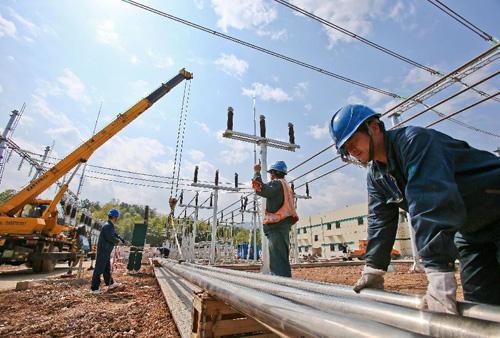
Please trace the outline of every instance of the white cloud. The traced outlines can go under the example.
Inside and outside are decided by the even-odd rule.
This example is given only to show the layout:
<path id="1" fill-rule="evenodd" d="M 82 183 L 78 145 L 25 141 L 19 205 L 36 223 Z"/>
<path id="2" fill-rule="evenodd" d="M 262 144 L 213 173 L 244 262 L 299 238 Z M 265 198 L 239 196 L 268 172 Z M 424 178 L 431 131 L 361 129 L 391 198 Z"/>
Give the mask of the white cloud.
<path id="1" fill-rule="evenodd" d="M 304 107 L 307 111 L 311 111 L 312 110 L 312 106 L 309 102 L 308 104 L 305 104 Z"/>
<path id="2" fill-rule="evenodd" d="M 259 29 L 255 32 L 260 36 L 268 36 L 273 40 L 286 40 L 288 37 L 287 31 L 286 29 L 282 29 L 278 31 L 276 31 Z"/>
<path id="3" fill-rule="evenodd" d="M 249 66 L 247 62 L 243 59 L 239 59 L 233 54 L 228 54 L 222 53 L 220 57 L 216 60 L 214 62 L 219 68 L 227 74 L 238 77 L 238 78 L 242 76 L 247 70 Z"/>
<path id="4" fill-rule="evenodd" d="M 335 172 L 310 184 L 310 193 L 313 199 L 300 201 L 298 205 L 299 210 L 299 214 L 305 216 L 318 214 L 319 211 L 331 211 L 348 205 L 366 202 L 366 183 L 364 170 L 360 169 L 358 170 L 354 169 L 356 172 L 351 173 Z M 304 193 L 304 187 L 299 189 L 298 193 Z"/>
<path id="5" fill-rule="evenodd" d="M 8 57 L 7 55 L 7 59 L 10 61 L 8 62 L 15 62 L 16 59 L 12 56 L 10 55 Z"/>
<path id="6" fill-rule="evenodd" d="M 384 15 L 384 0 L 357 0 L 354 7 L 353 2 L 349 0 L 331 0 L 327 1 L 319 0 L 291 0 L 293 4 L 348 30 L 362 36 L 367 36 L 372 30 L 372 20 L 377 17 Z M 335 30 L 324 26 L 323 28 L 326 32 L 329 40 L 329 48 L 341 41 L 352 41 L 350 37 Z"/>
<path id="7" fill-rule="evenodd" d="M 151 50 L 148 50 L 147 53 L 153 61 L 154 62 L 154 66 L 161 69 L 165 69 L 173 66 L 174 65 L 174 61 L 172 57 L 170 56 L 162 56 L 157 54 Z"/>
<path id="8" fill-rule="evenodd" d="M 411 85 L 425 85 L 429 84 L 433 82 L 438 78 L 427 71 L 420 68 L 412 68 L 405 77 L 403 81 L 404 84 Z M 431 67 L 432 68 L 437 69 L 436 65 Z"/>
<path id="9" fill-rule="evenodd" d="M 278 87 L 274 88 L 267 84 L 253 83 L 251 88 L 242 88 L 242 95 L 252 97 L 257 97 L 264 101 L 268 101 L 272 100 L 277 102 L 290 101 L 292 100 L 292 97 L 289 95 L 282 89 Z"/>
<path id="10" fill-rule="evenodd" d="M 323 139 L 327 138 L 329 134 L 329 130 L 328 123 L 324 123 L 326 124 L 322 127 L 321 126 L 316 124 L 314 125 L 309 126 L 309 130 L 308 130 L 307 134 L 311 135 L 314 139 Z"/>
<path id="11" fill-rule="evenodd" d="M 12 38 L 16 36 L 16 32 L 17 32 L 16 26 L 13 22 L 6 19 L 0 14 L 0 37 L 7 36 L 12 37 Z"/>
<path id="12" fill-rule="evenodd" d="M 204 158 L 205 154 L 205 153 L 199 150 L 193 149 L 192 148 L 189 152 L 189 154 L 192 160 L 196 162 L 198 162 L 202 160 Z"/>
<path id="13" fill-rule="evenodd" d="M 119 37 L 117 33 L 115 31 L 115 25 L 113 21 L 111 20 L 105 20 L 99 24 L 97 28 L 97 40 L 102 43 L 117 46 L 119 45 Z"/>
<path id="14" fill-rule="evenodd" d="M 201 128 L 199 129 L 201 129 L 208 134 L 210 134 L 211 131 L 210 130 L 206 123 L 197 121 L 194 121 L 194 125 L 195 124 Z"/>
<path id="15" fill-rule="evenodd" d="M 12 17 L 18 22 L 26 28 L 33 36 L 37 36 L 39 28 L 34 23 L 23 17 L 14 10 L 13 9 L 9 7 L 9 12 Z"/>
<path id="16" fill-rule="evenodd" d="M 309 82 L 299 82 L 294 88 L 294 95 L 299 98 L 304 99 L 308 91 L 309 84 L 307 83 Z"/>
<path id="17" fill-rule="evenodd" d="M 74 131 L 66 136 L 58 139 L 58 143 L 61 143 L 70 148 L 72 148 L 84 139 L 79 128 L 76 127 L 71 119 L 69 119 L 67 115 L 63 113 L 57 112 L 50 108 L 45 98 L 39 95 L 33 95 L 32 100 L 31 108 L 48 121 L 55 126 L 46 130 L 49 135 L 57 136 L 63 133 L 67 134 L 70 130 Z"/>
<path id="18" fill-rule="evenodd" d="M 195 5 L 198 10 L 202 10 L 204 7 L 204 0 L 193 0 L 193 1 Z"/>
<path id="19" fill-rule="evenodd" d="M 260 29 L 273 21 L 277 18 L 277 11 L 262 0 L 241 0 L 237 1 L 227 0 L 212 0 L 212 7 L 219 18 L 216 25 L 226 32 L 229 27 L 232 27 L 240 30 L 245 29 L 258 28 Z"/>
<path id="20" fill-rule="evenodd" d="M 78 76 L 75 75 L 70 69 L 66 68 L 63 72 L 62 76 L 58 77 L 58 81 L 65 87 L 65 92 L 69 97 L 86 105 L 90 105 L 92 101 L 91 101 L 90 97 L 85 94 L 85 86 Z"/>
<path id="21" fill-rule="evenodd" d="M 130 57 L 130 61 L 132 64 L 136 64 L 140 63 L 140 61 L 137 56 L 133 55 Z"/>

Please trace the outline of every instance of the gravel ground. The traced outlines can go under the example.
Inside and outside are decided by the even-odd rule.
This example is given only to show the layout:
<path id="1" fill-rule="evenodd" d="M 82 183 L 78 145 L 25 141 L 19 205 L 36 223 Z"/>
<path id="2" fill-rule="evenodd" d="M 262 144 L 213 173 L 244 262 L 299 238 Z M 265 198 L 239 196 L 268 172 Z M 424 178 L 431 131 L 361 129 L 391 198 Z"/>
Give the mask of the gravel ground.
<path id="1" fill-rule="evenodd" d="M 342 266 L 340 267 L 299 268 L 293 269 L 292 274 L 294 279 L 304 279 L 338 284 L 353 285 L 359 278 L 364 266 Z M 409 271 L 411 264 L 405 263 L 394 263 L 395 272 L 389 272 L 385 274 L 385 289 L 389 291 L 394 291 L 409 294 L 415 294 L 424 295 L 427 287 L 427 280 L 424 273 L 417 273 Z M 457 271 L 456 275 L 458 287 L 457 296 L 457 300 L 463 300 L 463 294 L 461 286 L 459 273 Z"/>
<path id="2" fill-rule="evenodd" d="M 0 337 L 167 337 L 179 337 L 178 332 L 150 267 L 140 274 L 135 276 L 125 275 L 124 266 L 118 266 L 113 275 L 115 280 L 123 285 L 119 288 L 107 291 L 98 296 L 89 294 L 91 271 L 85 272 L 84 281 L 56 278 L 38 282 L 31 289 L 23 291 L 10 291 L 0 292 Z"/>

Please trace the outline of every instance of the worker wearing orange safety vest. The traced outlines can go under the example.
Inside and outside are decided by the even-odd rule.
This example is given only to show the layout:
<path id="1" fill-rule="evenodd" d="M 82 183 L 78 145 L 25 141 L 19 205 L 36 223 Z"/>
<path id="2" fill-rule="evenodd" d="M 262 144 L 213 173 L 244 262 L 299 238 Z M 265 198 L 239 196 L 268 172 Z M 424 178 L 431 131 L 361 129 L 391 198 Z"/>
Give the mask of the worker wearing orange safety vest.
<path id="1" fill-rule="evenodd" d="M 264 233 L 268 240 L 269 244 L 270 268 L 272 274 L 287 277 L 291 277 L 291 269 L 289 259 L 289 247 L 290 239 L 289 237 L 290 227 L 298 221 L 298 219 L 293 192 L 284 177 L 287 173 L 287 167 L 284 161 L 278 161 L 269 168 L 268 172 L 271 176 L 271 181 L 268 183 L 263 183 L 261 175 L 261 165 L 257 163 L 254 167 L 254 177 L 252 181 L 252 185 L 257 195 L 266 198 L 266 207 L 263 222 Z"/>

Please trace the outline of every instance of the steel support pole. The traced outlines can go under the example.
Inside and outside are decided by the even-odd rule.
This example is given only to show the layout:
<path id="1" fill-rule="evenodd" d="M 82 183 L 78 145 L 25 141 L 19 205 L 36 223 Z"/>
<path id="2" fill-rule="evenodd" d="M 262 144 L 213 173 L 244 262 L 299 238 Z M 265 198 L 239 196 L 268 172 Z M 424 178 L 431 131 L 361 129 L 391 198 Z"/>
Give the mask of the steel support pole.
<path id="1" fill-rule="evenodd" d="M 340 337 L 344 338 L 351 337 L 388 337 L 419 337 L 418 335 L 379 323 L 368 320 L 361 321 L 357 318 L 350 317 L 340 313 L 328 313 L 266 293 L 260 292 L 248 287 L 239 286 L 220 279 L 207 276 L 197 271 L 189 270 L 181 265 L 163 260 L 163 266 L 172 272 L 182 277 L 204 289 L 210 294 L 228 304 L 235 309 L 261 322 L 279 336 L 294 337 Z"/>
<path id="2" fill-rule="evenodd" d="M 212 265 L 215 264 L 216 258 L 216 245 L 217 237 L 216 239 L 217 224 L 217 220 L 218 198 L 218 189 L 214 189 L 213 194 L 214 194 L 213 203 L 213 209 L 212 230 L 211 242 L 210 253 L 210 262 Z"/>
<path id="3" fill-rule="evenodd" d="M 267 238 L 264 233 L 263 229 L 263 225 L 261 222 L 260 225 L 261 242 L 262 250 L 262 257 L 261 255 L 262 263 L 262 267 L 261 272 L 267 274 L 271 272 L 270 269 L 269 250 L 269 246 Z M 267 171 L 268 167 L 267 160 L 267 145 L 264 141 L 260 144 L 261 148 L 260 154 L 261 156 L 261 167 L 264 172 L 262 174 L 262 180 L 265 184 L 267 181 Z M 265 216 L 265 207 L 264 202 L 261 208 L 262 217 L 261 219 L 263 220 Z"/>
<path id="4" fill-rule="evenodd" d="M 360 317 L 366 320 L 371 320 L 404 330 L 410 331 L 419 334 L 447 338 L 465 338 L 492 337 L 496 333 L 500 332 L 500 323 L 490 323 L 475 319 L 430 312 L 426 312 L 381 302 L 374 302 L 362 299 L 348 298 L 315 293 L 307 290 L 285 286 L 262 280 L 256 280 L 252 278 L 229 275 L 222 271 L 214 271 L 204 270 L 194 266 L 185 266 L 189 271 L 201 273 L 208 277 L 216 278 L 227 282 L 256 290 L 312 307 L 319 310 L 334 314 L 339 313 Z"/>

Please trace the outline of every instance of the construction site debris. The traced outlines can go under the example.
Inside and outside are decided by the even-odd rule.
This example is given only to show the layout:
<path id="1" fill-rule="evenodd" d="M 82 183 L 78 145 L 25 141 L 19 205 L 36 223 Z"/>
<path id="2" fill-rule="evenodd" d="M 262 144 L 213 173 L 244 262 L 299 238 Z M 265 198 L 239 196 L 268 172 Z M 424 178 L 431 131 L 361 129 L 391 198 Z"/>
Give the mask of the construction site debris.
<path id="1" fill-rule="evenodd" d="M 23 291 L 8 291 L 0 292 L 0 336 L 35 337 L 179 337 L 178 333 L 167 306 L 159 288 L 151 268 L 144 269 L 140 274 L 130 275 L 125 274 L 126 268 L 123 264 L 117 264 L 114 274 L 115 279 L 122 284 L 122 287 L 104 292 L 100 295 L 93 295 L 89 293 L 91 272 L 86 271 L 82 280 L 53 278 L 37 282 L 31 289 Z"/>

